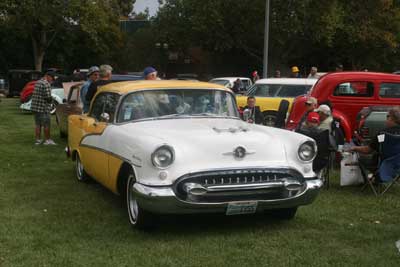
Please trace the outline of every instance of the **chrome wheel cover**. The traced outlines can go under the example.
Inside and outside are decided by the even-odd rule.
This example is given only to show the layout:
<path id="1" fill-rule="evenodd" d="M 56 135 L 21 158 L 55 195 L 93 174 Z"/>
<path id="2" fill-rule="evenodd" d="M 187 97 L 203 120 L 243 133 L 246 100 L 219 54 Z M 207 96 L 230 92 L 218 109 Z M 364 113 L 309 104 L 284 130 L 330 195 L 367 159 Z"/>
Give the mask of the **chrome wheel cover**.
<path id="1" fill-rule="evenodd" d="M 137 201 L 133 193 L 133 186 L 135 181 L 134 180 L 133 175 L 130 175 L 128 179 L 127 194 L 127 205 L 129 216 L 130 221 L 132 224 L 136 224 L 137 223 L 137 219 L 139 215 L 139 209 Z"/>
<path id="2" fill-rule="evenodd" d="M 76 165 L 76 172 L 77 178 L 78 180 L 82 180 L 83 174 L 83 166 L 80 160 L 79 154 L 78 156 L 77 154 Z"/>

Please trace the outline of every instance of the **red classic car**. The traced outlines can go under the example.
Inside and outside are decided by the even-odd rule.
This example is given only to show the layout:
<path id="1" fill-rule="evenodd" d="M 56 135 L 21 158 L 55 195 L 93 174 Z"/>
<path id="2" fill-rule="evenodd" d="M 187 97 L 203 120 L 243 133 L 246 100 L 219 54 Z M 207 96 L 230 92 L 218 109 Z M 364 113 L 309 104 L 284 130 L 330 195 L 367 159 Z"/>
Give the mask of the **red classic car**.
<path id="1" fill-rule="evenodd" d="M 389 106 L 400 105 L 400 76 L 386 73 L 364 72 L 335 72 L 322 76 L 315 85 L 308 95 L 316 98 L 319 104 L 329 102 L 333 108 L 333 116 L 339 119 L 347 141 L 351 139 L 354 131 L 357 126 L 356 121 L 357 114 L 362 108 L 377 105 L 387 105 Z M 296 127 L 305 111 L 305 106 L 306 96 L 299 96 L 294 101 L 291 113 L 287 121 L 286 129 L 292 130 Z"/>

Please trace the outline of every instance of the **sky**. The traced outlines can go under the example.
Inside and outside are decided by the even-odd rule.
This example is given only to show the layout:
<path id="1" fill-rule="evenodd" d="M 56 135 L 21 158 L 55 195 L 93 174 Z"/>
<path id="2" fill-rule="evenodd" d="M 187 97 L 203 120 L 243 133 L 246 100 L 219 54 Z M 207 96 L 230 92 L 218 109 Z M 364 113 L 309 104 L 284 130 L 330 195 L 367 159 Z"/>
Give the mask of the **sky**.
<path id="1" fill-rule="evenodd" d="M 138 13 L 144 10 L 147 6 L 149 9 L 150 16 L 156 15 L 155 14 L 158 8 L 158 0 L 136 0 L 136 2 L 134 6 L 134 10 L 137 14 Z"/>

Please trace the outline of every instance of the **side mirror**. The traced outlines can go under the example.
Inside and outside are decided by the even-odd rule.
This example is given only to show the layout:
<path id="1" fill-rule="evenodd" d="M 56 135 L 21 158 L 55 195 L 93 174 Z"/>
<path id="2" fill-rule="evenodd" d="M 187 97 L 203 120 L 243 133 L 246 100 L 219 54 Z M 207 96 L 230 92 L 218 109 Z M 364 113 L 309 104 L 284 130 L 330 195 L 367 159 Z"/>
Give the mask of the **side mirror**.
<path id="1" fill-rule="evenodd" d="M 107 124 L 110 120 L 110 116 L 109 114 L 104 112 L 104 114 L 103 112 L 100 116 L 100 121 L 102 122 L 106 122 Z"/>
<path id="2" fill-rule="evenodd" d="M 67 101 L 67 99 L 63 98 L 62 103 L 66 103 Z"/>

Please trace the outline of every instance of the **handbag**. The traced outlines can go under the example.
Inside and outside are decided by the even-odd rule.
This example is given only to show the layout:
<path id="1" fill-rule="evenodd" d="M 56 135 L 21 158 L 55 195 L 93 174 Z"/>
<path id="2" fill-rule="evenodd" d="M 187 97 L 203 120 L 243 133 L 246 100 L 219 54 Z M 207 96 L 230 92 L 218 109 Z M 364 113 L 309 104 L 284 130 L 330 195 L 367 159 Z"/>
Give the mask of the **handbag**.
<path id="1" fill-rule="evenodd" d="M 360 168 L 358 164 L 358 155 L 359 154 L 355 153 L 344 152 L 343 154 L 342 152 L 343 159 L 341 160 L 340 179 L 340 185 L 343 186 L 358 185 L 363 183 L 363 179 Z"/>

